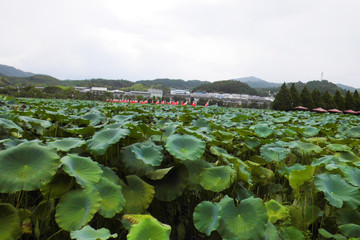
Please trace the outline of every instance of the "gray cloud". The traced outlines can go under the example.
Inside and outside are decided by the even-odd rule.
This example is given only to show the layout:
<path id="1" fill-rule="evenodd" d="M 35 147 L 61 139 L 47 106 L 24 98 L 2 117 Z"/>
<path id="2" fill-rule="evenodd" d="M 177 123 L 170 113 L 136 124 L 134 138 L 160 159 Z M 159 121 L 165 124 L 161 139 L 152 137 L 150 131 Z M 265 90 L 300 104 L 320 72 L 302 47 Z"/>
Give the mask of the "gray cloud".
<path id="1" fill-rule="evenodd" d="M 0 0 L 3 11 L 0 17 L 0 27 L 3 33 L 0 43 L 0 63 L 12 65 L 27 71 L 50 74 L 61 79 L 80 79 L 102 77 L 106 78 L 135 80 L 162 77 L 207 80 L 213 81 L 254 75 L 269 81 L 281 82 L 288 81 L 307 81 L 319 78 L 321 72 L 325 72 L 325 78 L 331 81 L 359 87 L 360 31 L 358 27 L 360 2 L 356 0 L 297 0 L 293 1 L 283 0 L 185 0 L 123 1 L 109 0 L 105 1 L 85 0 L 74 1 L 64 0 L 47 1 L 43 0 L 26 1 L 16 0 Z"/>

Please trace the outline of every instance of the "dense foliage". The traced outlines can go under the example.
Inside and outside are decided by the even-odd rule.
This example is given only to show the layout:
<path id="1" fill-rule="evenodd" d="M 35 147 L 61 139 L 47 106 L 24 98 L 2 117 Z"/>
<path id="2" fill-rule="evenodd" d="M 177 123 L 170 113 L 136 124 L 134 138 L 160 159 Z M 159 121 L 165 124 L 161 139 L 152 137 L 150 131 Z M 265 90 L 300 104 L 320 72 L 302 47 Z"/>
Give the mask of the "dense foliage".
<path id="1" fill-rule="evenodd" d="M 218 81 L 211 83 L 201 85 L 193 90 L 195 92 L 201 91 L 210 92 L 225 93 L 242 94 L 257 95 L 257 94 L 256 90 L 250 87 L 245 83 L 239 82 L 241 81 L 231 80 L 228 80 L 224 81 Z"/>
<path id="2" fill-rule="evenodd" d="M 0 99 L 0 239 L 75 239 L 79 240 L 102 239 L 150 239 L 154 240 L 179 239 L 286 239 L 290 240 L 334 238 L 339 239 L 350 239 L 359 238 L 360 207 L 360 155 L 359 151 L 360 137 L 359 118 L 355 116 L 231 108 L 124 104 L 100 102 L 30 99 Z"/>

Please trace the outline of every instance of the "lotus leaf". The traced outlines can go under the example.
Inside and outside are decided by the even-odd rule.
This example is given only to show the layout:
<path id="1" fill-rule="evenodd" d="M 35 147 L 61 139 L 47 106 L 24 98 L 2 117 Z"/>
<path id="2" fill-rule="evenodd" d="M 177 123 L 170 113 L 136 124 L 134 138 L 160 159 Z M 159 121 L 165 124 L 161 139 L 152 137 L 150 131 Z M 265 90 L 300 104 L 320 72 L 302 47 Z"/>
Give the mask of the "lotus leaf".
<path id="1" fill-rule="evenodd" d="M 195 160 L 200 158 L 203 154 L 205 150 L 206 143 L 195 137 L 190 135 L 180 135 L 176 134 L 171 136 L 166 140 L 166 144 L 165 147 L 170 154 L 174 156 L 174 157 L 184 161 L 185 160 Z"/>
<path id="2" fill-rule="evenodd" d="M 70 231 L 77 230 L 79 229 L 90 221 L 99 209 L 101 205 L 101 198 L 99 192 L 92 188 L 83 189 L 75 190 L 69 192 L 63 196 L 61 198 L 56 208 L 56 212 L 55 219 L 58 225 L 65 230 Z"/>
<path id="3" fill-rule="evenodd" d="M 121 212 L 123 208 L 125 205 L 125 199 L 122 193 L 122 189 L 120 185 L 118 185 L 104 177 L 102 177 L 99 182 L 94 184 L 93 186 L 97 189 L 100 194 L 102 200 L 99 212 L 102 216 L 106 218 L 110 218 L 112 217 L 117 213 Z"/>
<path id="4" fill-rule="evenodd" d="M 316 136 L 319 132 L 321 130 L 315 127 L 307 126 L 308 127 L 304 127 L 304 130 L 306 131 L 302 132 L 302 135 L 305 137 L 312 137 Z"/>
<path id="5" fill-rule="evenodd" d="M 61 158 L 62 166 L 63 170 L 71 176 L 75 177 L 77 183 L 84 187 L 97 182 L 99 181 L 103 172 L 100 167 L 99 167 L 97 162 L 95 162 L 89 157 L 83 157 L 73 154 L 67 154 L 65 157 Z"/>
<path id="6" fill-rule="evenodd" d="M 128 184 L 122 184 L 123 190 L 123 194 L 125 198 L 126 202 L 126 204 L 124 208 L 124 212 L 129 213 L 141 213 L 145 211 L 149 206 L 153 199 L 155 193 L 154 188 L 154 187 L 148 184 L 142 180 L 142 179 L 135 175 L 131 175 L 126 177 Z"/>
<path id="7" fill-rule="evenodd" d="M 149 181 L 149 182 L 155 189 L 155 197 L 160 200 L 163 201 L 171 201 L 182 195 L 182 194 L 186 187 L 187 186 L 188 176 L 187 168 L 184 166 L 180 165 L 171 169 L 161 180 L 152 181 L 154 180 Z"/>
<path id="8" fill-rule="evenodd" d="M 300 186 L 304 184 L 306 182 L 312 179 L 313 175 L 314 175 L 315 167 L 311 166 L 306 166 L 305 169 L 301 170 L 293 170 L 290 172 L 289 179 L 289 183 L 292 188 L 298 190 Z"/>
<path id="9" fill-rule="evenodd" d="M 193 214 L 194 224 L 197 230 L 204 233 L 208 236 L 210 236 L 212 231 L 216 230 L 219 225 L 220 221 L 221 213 L 221 208 L 218 204 L 207 201 L 202 201 L 204 202 L 199 203 L 196 207 Z"/>
<path id="10" fill-rule="evenodd" d="M 354 167 L 346 166 L 342 168 L 342 173 L 343 171 L 346 180 L 351 184 L 357 187 L 359 187 L 360 185 L 360 169 Z"/>
<path id="11" fill-rule="evenodd" d="M 261 156 L 268 162 L 280 162 L 284 160 L 288 155 L 290 153 L 289 149 L 286 148 L 282 145 L 278 143 L 273 143 L 264 145 L 260 148 Z"/>
<path id="12" fill-rule="evenodd" d="M 6 203 L 0 203 L 0 239 L 3 240 L 11 240 L 18 239 L 22 234 L 20 219 L 18 215 L 17 210 L 15 207 L 10 204 Z"/>
<path id="13" fill-rule="evenodd" d="M 48 200 L 44 200 L 38 204 L 32 213 L 32 219 L 36 221 L 37 220 L 44 220 L 49 219 L 50 215 L 54 209 L 55 202 L 54 199 L 50 199 Z"/>
<path id="14" fill-rule="evenodd" d="M 54 176 L 49 183 L 45 185 L 40 189 L 42 194 L 45 196 L 56 199 L 60 197 L 66 193 L 72 188 L 75 183 L 74 178 L 71 177 L 67 174 L 62 171 L 58 171 Z"/>
<path id="15" fill-rule="evenodd" d="M 163 159 L 162 148 L 161 146 L 158 146 L 154 144 L 142 144 L 140 145 L 135 145 L 132 149 L 131 151 L 135 154 L 135 157 L 139 160 L 141 160 L 144 164 L 148 164 L 154 166 L 160 166 Z"/>
<path id="16" fill-rule="evenodd" d="M 352 127 L 347 130 L 345 134 L 346 134 L 347 137 L 354 138 L 360 138 L 360 127 L 358 126 L 354 126 L 356 127 Z"/>
<path id="17" fill-rule="evenodd" d="M 249 168 L 251 172 L 252 180 L 256 183 L 269 183 L 274 177 L 275 176 L 272 170 L 263 167 L 262 168 L 260 164 L 250 161 L 245 161 L 246 164 Z"/>
<path id="18" fill-rule="evenodd" d="M 154 171 L 148 172 L 146 173 L 146 177 L 147 177 L 152 180 L 159 180 L 163 178 L 173 167 L 168 167 L 170 168 L 159 169 Z"/>
<path id="19" fill-rule="evenodd" d="M 360 238 L 360 225 L 355 224 L 351 223 L 349 224 L 347 224 L 339 226 L 339 228 L 344 235 L 348 237 L 356 238 Z"/>
<path id="20" fill-rule="evenodd" d="M 289 216 L 289 211 L 287 208 L 276 201 L 272 199 L 271 200 L 265 203 L 266 210 L 269 217 L 269 221 L 274 224 L 279 220 L 283 220 Z"/>
<path id="21" fill-rule="evenodd" d="M 200 174 L 204 168 L 212 167 L 213 165 L 201 158 L 195 161 L 188 160 L 184 161 L 183 162 L 187 169 L 189 174 L 188 179 L 188 189 L 191 190 L 202 190 L 202 188 L 200 185 Z"/>
<path id="22" fill-rule="evenodd" d="M 328 149 L 335 152 L 340 151 L 351 151 L 351 148 L 349 146 L 341 144 L 330 144 L 326 146 Z"/>
<path id="23" fill-rule="evenodd" d="M 338 208 L 342 207 L 344 202 L 346 203 L 353 209 L 357 208 L 360 204 L 360 193 L 357 188 L 352 186 L 345 181 L 340 175 L 336 174 L 332 174 L 324 173 L 315 177 L 315 185 L 318 190 L 324 192 L 326 198 L 332 206 L 334 206 Z"/>
<path id="24" fill-rule="evenodd" d="M 126 137 L 131 132 L 127 129 L 103 129 L 102 131 L 96 132 L 92 138 L 86 142 L 88 146 L 88 148 L 87 148 L 92 154 L 97 155 L 104 155 L 108 148 L 112 145 L 120 141 L 120 139 Z"/>
<path id="25" fill-rule="evenodd" d="M 140 240 L 138 239 L 147 240 L 168 240 L 170 239 L 170 235 L 171 229 L 169 226 L 164 226 L 155 219 L 147 218 L 145 218 L 139 223 L 131 226 L 129 233 L 127 236 L 127 240 Z"/>
<path id="26" fill-rule="evenodd" d="M 204 189 L 209 190 L 215 192 L 219 192 L 224 190 L 230 187 L 231 183 L 236 179 L 236 171 L 229 166 L 219 166 L 215 167 L 204 168 L 200 175 L 200 184 Z"/>
<path id="27" fill-rule="evenodd" d="M 27 125 L 27 127 L 36 126 L 40 126 L 44 128 L 48 128 L 48 127 L 52 126 L 52 123 L 48 121 L 35 118 L 24 116 L 19 116 L 18 118 L 22 121 L 24 121 Z"/>
<path id="28" fill-rule="evenodd" d="M 154 147 L 156 148 L 156 145 L 151 141 L 144 141 L 146 142 L 137 143 L 124 147 L 121 148 L 120 153 L 121 159 L 127 169 L 131 174 L 135 174 L 139 176 L 143 175 L 147 172 L 153 171 L 154 167 L 149 164 L 147 164 L 142 160 L 137 157 L 133 150 L 140 148 L 142 144 L 143 145 L 149 148 Z M 157 152 L 159 151 L 158 147 L 155 151 Z M 151 160 L 151 156 L 149 156 L 150 158 Z M 159 162 L 160 158 L 158 158 Z"/>
<path id="29" fill-rule="evenodd" d="M 103 117 L 102 113 L 95 111 L 91 111 L 87 113 L 82 116 L 82 119 L 89 120 L 90 120 L 90 122 L 89 126 L 95 126 L 101 122 L 104 121 L 104 117 Z"/>
<path id="30" fill-rule="evenodd" d="M 106 240 L 110 238 L 117 238 L 118 235 L 115 233 L 116 234 L 111 234 L 109 230 L 105 228 L 103 228 L 96 230 L 91 227 L 92 226 L 86 225 L 81 230 L 71 231 L 70 237 L 72 238 L 70 239 L 83 240 Z"/>
<path id="31" fill-rule="evenodd" d="M 313 155 L 322 151 L 322 148 L 318 146 L 313 144 L 314 143 L 309 143 L 297 141 L 294 145 L 293 148 L 294 149 L 296 154 L 302 157 L 303 156 L 309 156 Z"/>
<path id="32" fill-rule="evenodd" d="M 281 230 L 281 235 L 282 239 L 287 240 L 305 240 L 303 233 L 298 230 L 293 226 L 289 226 L 291 227 L 282 227 Z"/>
<path id="33" fill-rule="evenodd" d="M 326 229 L 321 228 L 320 230 L 319 228 L 319 232 L 321 236 L 324 236 L 322 237 L 329 239 L 327 238 L 332 238 L 336 240 L 347 240 L 347 238 L 342 235 L 338 234 L 332 234 L 325 230 Z"/>
<path id="34" fill-rule="evenodd" d="M 43 185 L 50 181 L 52 177 L 56 172 L 59 164 L 59 157 L 56 153 L 55 149 L 51 149 L 39 145 L 36 141 L 26 142 L 19 145 L 15 148 L 11 148 L 0 152 L 0 192 L 9 193 L 24 190 L 29 191 L 38 189 Z"/>
<path id="35" fill-rule="evenodd" d="M 115 116 L 111 119 L 117 122 L 121 122 L 119 123 L 124 124 L 127 122 L 125 121 L 128 121 L 134 118 L 136 116 L 134 115 L 117 115 Z"/>
<path id="36" fill-rule="evenodd" d="M 277 171 L 282 175 L 287 177 L 289 176 L 291 171 L 294 170 L 302 170 L 306 169 L 306 166 L 304 165 L 302 165 L 298 163 L 295 164 L 289 167 L 285 166 Z"/>
<path id="37" fill-rule="evenodd" d="M 102 176 L 106 178 L 112 182 L 117 184 L 118 182 L 119 184 L 120 179 L 112 169 L 101 164 L 99 164 L 100 167 L 103 172 L 103 175 Z"/>
<path id="38" fill-rule="evenodd" d="M 276 227 L 270 222 L 268 222 L 267 227 L 265 233 L 264 239 L 267 240 L 281 240 L 280 235 Z"/>
<path id="39" fill-rule="evenodd" d="M 233 199 L 226 196 L 220 201 L 219 205 L 222 207 L 222 212 L 219 229 L 220 234 L 223 238 L 232 239 L 236 239 L 240 240 L 244 239 L 248 240 L 257 239 L 261 239 L 264 237 L 267 226 L 268 221 L 268 217 L 265 206 L 261 199 L 251 197 L 241 201 L 241 203 L 235 206 Z"/>
<path id="40" fill-rule="evenodd" d="M 77 138 L 67 138 L 63 139 L 57 140 L 53 142 L 49 142 L 48 145 L 49 147 L 53 147 L 57 149 L 58 151 L 69 152 L 71 149 L 81 147 L 85 142 L 84 140 Z"/>
<path id="41" fill-rule="evenodd" d="M 7 119 L 1 118 L 0 119 L 0 129 L 15 130 L 20 131 L 18 132 L 23 132 L 23 129 L 16 124 L 12 121 Z"/>
<path id="42" fill-rule="evenodd" d="M 255 133 L 259 136 L 263 138 L 267 138 L 268 137 L 273 133 L 273 129 L 266 124 L 258 124 L 250 128 L 254 129 Z"/>
<path id="43" fill-rule="evenodd" d="M 348 161 L 349 163 L 349 161 L 336 156 L 330 155 L 332 156 L 325 156 L 318 159 L 314 159 L 312 163 L 312 166 L 326 166 L 324 167 L 328 170 L 331 170 L 340 168 L 340 166 L 345 166 Z"/>
<path id="44" fill-rule="evenodd" d="M 131 225 L 140 223 L 142 220 L 147 219 L 153 219 L 157 220 L 154 217 L 148 214 L 124 214 L 122 218 L 130 223 Z"/>
<path id="45" fill-rule="evenodd" d="M 357 210 L 352 209 L 348 208 L 342 208 L 337 211 L 338 215 L 336 219 L 338 225 L 342 225 L 352 223 L 356 223 L 356 224 L 360 222 L 360 212 Z"/>

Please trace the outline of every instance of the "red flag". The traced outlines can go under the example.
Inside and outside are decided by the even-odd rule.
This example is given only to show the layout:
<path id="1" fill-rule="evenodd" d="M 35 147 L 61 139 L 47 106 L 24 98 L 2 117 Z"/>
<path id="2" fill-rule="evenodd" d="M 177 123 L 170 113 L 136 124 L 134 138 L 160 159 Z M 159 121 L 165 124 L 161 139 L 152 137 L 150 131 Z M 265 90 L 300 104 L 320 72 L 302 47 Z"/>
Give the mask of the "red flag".
<path id="1" fill-rule="evenodd" d="M 208 100 L 204 106 L 205 107 L 207 107 L 209 105 L 209 101 Z"/>
<path id="2" fill-rule="evenodd" d="M 159 100 L 157 100 L 155 104 L 159 104 Z"/>
<path id="3" fill-rule="evenodd" d="M 197 104 L 196 105 L 195 101 L 193 101 L 192 106 L 194 106 L 194 108 Z"/>
<path id="4" fill-rule="evenodd" d="M 183 104 L 186 105 L 187 105 L 187 101 Z"/>

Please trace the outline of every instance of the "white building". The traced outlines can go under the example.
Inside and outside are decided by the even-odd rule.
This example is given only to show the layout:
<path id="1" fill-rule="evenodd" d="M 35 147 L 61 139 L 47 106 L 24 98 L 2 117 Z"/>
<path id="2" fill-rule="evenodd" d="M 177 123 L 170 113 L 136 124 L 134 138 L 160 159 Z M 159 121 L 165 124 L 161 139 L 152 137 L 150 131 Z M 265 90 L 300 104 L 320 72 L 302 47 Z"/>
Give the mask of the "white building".
<path id="1" fill-rule="evenodd" d="M 190 94 L 189 90 L 185 89 L 184 90 L 178 89 L 171 89 L 170 94 L 173 95 L 185 95 Z"/>
<path id="2" fill-rule="evenodd" d="M 119 98 L 126 93 L 124 92 L 126 91 L 118 90 L 109 90 L 108 92 L 112 93 L 114 97 L 115 98 Z"/>
<path id="3" fill-rule="evenodd" d="M 150 92 L 150 97 L 155 97 L 162 98 L 163 96 L 163 91 L 160 89 L 155 89 L 151 88 L 149 89 L 148 90 L 149 94 Z"/>
<path id="4" fill-rule="evenodd" d="M 94 94 L 102 95 L 103 93 L 107 92 L 107 88 L 101 87 L 91 87 L 90 89 L 90 93 L 91 92 Z"/>

